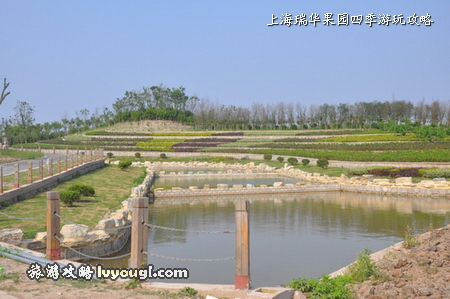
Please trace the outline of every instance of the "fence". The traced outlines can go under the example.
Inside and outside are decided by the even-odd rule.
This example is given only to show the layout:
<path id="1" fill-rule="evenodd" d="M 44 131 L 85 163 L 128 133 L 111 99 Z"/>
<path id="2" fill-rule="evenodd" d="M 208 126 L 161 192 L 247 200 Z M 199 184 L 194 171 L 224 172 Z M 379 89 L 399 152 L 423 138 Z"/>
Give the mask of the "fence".
<path id="1" fill-rule="evenodd" d="M 217 234 L 232 233 L 229 231 L 198 231 L 158 226 L 148 222 L 149 197 L 136 197 L 132 198 L 131 227 L 131 252 L 124 255 L 112 257 L 102 257 L 87 255 L 63 243 L 64 241 L 61 231 L 61 219 L 76 225 L 78 224 L 62 218 L 60 214 L 60 193 L 56 191 L 47 192 L 47 206 L 46 215 L 39 216 L 39 218 L 46 216 L 47 235 L 46 246 L 46 253 L 50 260 L 57 260 L 61 259 L 62 252 L 61 247 L 65 247 L 69 250 L 74 252 L 89 259 L 110 260 L 130 256 L 130 268 L 144 268 L 151 256 L 175 260 L 186 261 L 212 262 L 236 259 L 235 276 L 235 289 L 246 290 L 250 287 L 249 271 L 250 267 L 249 260 L 249 226 L 248 222 L 249 206 L 249 201 L 243 200 L 236 201 L 235 208 L 236 225 L 235 240 L 235 257 L 220 258 L 212 259 L 188 259 L 158 255 L 148 251 L 148 229 L 164 229 L 174 231 L 182 231 L 200 233 L 212 233 Z M 119 229 L 128 229 L 126 225 Z M 0 213 L 11 218 L 12 216 L 2 213 Z M 108 230 L 108 228 L 102 228 L 102 230 Z M 118 228 L 110 228 L 116 230 Z"/>
<path id="2" fill-rule="evenodd" d="M 75 155 L 60 157 L 55 161 L 51 158 L 47 160 L 44 168 L 44 161 L 40 160 L 36 162 L 29 161 L 26 169 L 21 170 L 19 164 L 15 164 L 13 174 L 9 175 L 5 175 L 5 167 L 0 166 L 0 202 L 4 202 L 8 201 L 12 203 L 17 201 L 21 197 L 27 197 L 43 191 L 56 185 L 61 181 L 70 179 L 76 175 L 85 173 L 104 166 L 103 153 L 101 149 L 92 151 L 90 155 L 79 156 Z M 5 190 L 6 185 L 12 186 L 11 190 Z M 45 173 L 44 177 L 44 169 L 46 169 Z"/>

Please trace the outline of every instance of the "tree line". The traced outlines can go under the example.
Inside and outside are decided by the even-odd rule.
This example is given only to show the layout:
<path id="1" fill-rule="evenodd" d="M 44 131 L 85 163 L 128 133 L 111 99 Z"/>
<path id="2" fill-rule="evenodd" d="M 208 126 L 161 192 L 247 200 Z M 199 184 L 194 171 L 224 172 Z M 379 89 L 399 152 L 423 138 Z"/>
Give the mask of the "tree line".
<path id="1" fill-rule="evenodd" d="M 147 120 L 171 120 L 190 125 L 199 130 L 287 130 L 310 129 L 379 129 L 403 134 L 431 124 L 435 127 L 450 127 L 450 103 L 433 99 L 431 103 L 421 100 L 415 104 L 410 101 L 400 100 L 347 103 L 314 105 L 307 105 L 301 102 L 289 103 L 282 102 L 265 104 L 255 102 L 248 107 L 224 105 L 194 96 L 187 95 L 184 87 L 171 88 L 161 85 L 145 87 L 137 91 L 126 91 L 124 96 L 116 99 L 111 108 L 95 109 L 91 111 L 85 108 L 75 112 L 75 117 L 71 118 L 65 117 L 58 121 L 36 124 L 34 118 L 34 107 L 23 101 L 18 101 L 14 109 L 14 116 L 3 120 L 0 125 L 0 133 L 9 140 L 10 144 L 26 143 L 55 138 L 92 129 L 109 126 L 119 122 Z"/>
<path id="2" fill-rule="evenodd" d="M 359 102 L 352 104 L 342 103 L 335 105 L 326 104 L 318 105 L 306 105 L 300 102 L 292 103 L 280 102 L 276 104 L 268 104 L 254 103 L 249 107 L 225 106 L 202 99 L 194 108 L 194 126 L 200 129 L 223 130 L 257 130 L 264 129 L 268 130 L 277 129 L 287 130 L 308 129 L 367 129 L 372 128 L 376 129 L 391 130 L 393 126 L 410 122 L 416 126 L 421 126 L 433 123 L 439 125 L 450 126 L 450 103 L 436 100 L 427 104 L 424 99 L 415 104 L 410 101 L 400 100 L 385 101 Z"/>

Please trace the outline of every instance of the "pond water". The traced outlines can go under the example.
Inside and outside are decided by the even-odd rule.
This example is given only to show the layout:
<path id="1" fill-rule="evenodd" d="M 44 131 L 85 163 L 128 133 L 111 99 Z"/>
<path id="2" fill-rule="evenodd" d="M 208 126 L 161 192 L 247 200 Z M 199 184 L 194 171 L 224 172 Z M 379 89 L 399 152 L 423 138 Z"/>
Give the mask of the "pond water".
<path id="1" fill-rule="evenodd" d="M 326 192 L 325 193 L 225 196 L 206 198 L 204 202 L 169 205 L 163 205 L 164 199 L 159 199 L 157 205 L 149 205 L 149 223 L 161 226 L 181 229 L 209 231 L 235 231 L 234 201 L 238 199 L 250 200 L 250 275 L 252 287 L 273 286 L 287 283 L 297 276 L 316 277 L 336 271 L 354 261 L 359 253 L 367 248 L 374 252 L 394 244 L 402 240 L 409 225 L 415 234 L 426 232 L 431 227 L 441 227 L 450 223 L 450 200 L 444 199 L 410 198 L 392 197 L 352 193 Z M 149 230 L 149 252 L 163 256 L 192 259 L 207 259 L 231 257 L 235 255 L 235 234 L 203 234 L 166 230 L 153 228 Z M 196 262 L 173 260 L 150 256 L 148 261 L 156 268 L 188 268 L 190 277 L 188 280 L 164 280 L 164 282 L 181 282 L 227 284 L 234 284 L 235 260 L 212 262 Z M 281 177 L 277 178 L 261 177 L 222 178 L 218 179 L 213 177 L 208 178 L 158 179 L 155 187 L 187 186 L 210 184 L 212 188 L 217 183 L 238 184 L 271 185 L 275 180 L 290 183 L 297 182 Z M 94 265 L 101 263 L 109 267 L 127 267 L 128 258 L 106 262 L 102 260 L 90 261 Z"/>
<path id="2" fill-rule="evenodd" d="M 226 184 L 230 187 L 235 184 L 242 184 L 244 187 L 247 184 L 251 184 L 255 186 L 265 185 L 272 186 L 274 182 L 283 182 L 284 185 L 289 183 L 294 184 L 299 182 L 298 180 L 294 180 L 284 177 L 273 177 L 253 175 L 246 176 L 232 177 L 232 175 L 227 176 L 212 177 L 197 177 L 193 176 L 189 177 L 161 177 L 156 180 L 154 186 L 156 188 L 165 188 L 178 187 L 187 188 L 190 186 L 197 186 L 202 189 L 205 184 L 209 184 L 211 188 L 215 188 L 219 184 Z M 306 184 L 310 183 L 305 181 L 304 183 Z"/>
<path id="3" fill-rule="evenodd" d="M 368 247 L 373 253 L 402 240 L 408 226 L 412 227 L 415 233 L 423 233 L 431 227 L 442 227 L 450 222 L 450 200 L 440 199 L 397 198 L 339 192 L 317 194 L 289 194 L 222 197 L 202 203 L 155 206 L 151 204 L 149 222 L 161 226 L 192 230 L 235 230 L 234 199 L 250 199 L 250 271 L 252 287 L 281 285 L 298 276 L 315 277 L 335 271 L 355 260 L 358 254 Z M 234 256 L 234 234 L 201 234 L 166 230 L 155 228 L 149 230 L 149 252 L 160 255 L 179 258 L 202 259 L 221 258 Z M 165 259 L 151 256 L 148 261 L 158 268 L 188 268 L 190 272 L 189 282 L 228 284 L 234 284 L 234 260 L 214 262 L 189 262 Z"/>

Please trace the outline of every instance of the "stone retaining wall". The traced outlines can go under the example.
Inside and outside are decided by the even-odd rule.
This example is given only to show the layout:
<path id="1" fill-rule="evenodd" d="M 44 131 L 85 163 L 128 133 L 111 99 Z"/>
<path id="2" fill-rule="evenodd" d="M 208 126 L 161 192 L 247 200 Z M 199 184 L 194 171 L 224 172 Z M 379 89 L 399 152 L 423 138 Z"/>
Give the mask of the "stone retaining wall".
<path id="1" fill-rule="evenodd" d="M 23 185 L 18 188 L 5 191 L 3 194 L 0 194 L 0 203 L 5 202 L 12 204 L 18 202 L 19 197 L 21 199 L 31 197 L 37 194 L 51 189 L 56 186 L 63 181 L 69 180 L 76 176 L 82 175 L 100 168 L 104 166 L 104 159 L 86 163 L 82 165 L 54 175 L 50 177 L 46 177 L 42 180 L 36 181 L 30 184 Z"/>

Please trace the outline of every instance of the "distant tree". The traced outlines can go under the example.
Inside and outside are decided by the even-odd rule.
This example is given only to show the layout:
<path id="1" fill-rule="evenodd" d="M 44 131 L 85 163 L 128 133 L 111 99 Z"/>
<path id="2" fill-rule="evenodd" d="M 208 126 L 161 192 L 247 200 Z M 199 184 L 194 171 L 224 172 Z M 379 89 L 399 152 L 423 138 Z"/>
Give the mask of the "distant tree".
<path id="1" fill-rule="evenodd" d="M 8 87 L 10 83 L 8 82 L 7 84 L 6 80 L 8 79 L 4 78 L 4 86 L 2 92 L 0 96 L 0 105 L 3 102 L 6 97 L 7 96 L 11 93 L 10 92 L 6 92 L 5 94 L 5 92 Z"/>
<path id="2" fill-rule="evenodd" d="M 29 103 L 22 101 L 17 101 L 17 105 L 14 107 L 15 113 L 14 119 L 13 123 L 18 129 L 21 134 L 19 134 L 23 137 L 21 138 L 23 142 L 27 142 L 28 137 L 31 126 L 32 127 L 35 120 L 34 117 L 34 109 Z"/>

